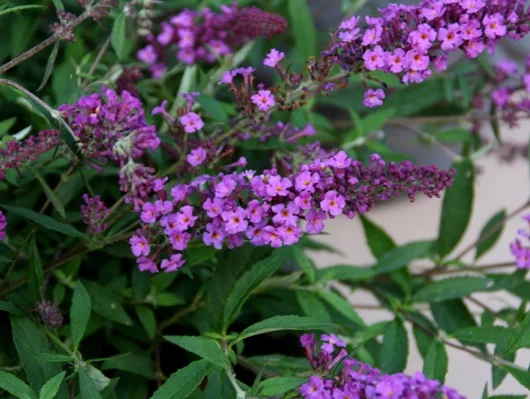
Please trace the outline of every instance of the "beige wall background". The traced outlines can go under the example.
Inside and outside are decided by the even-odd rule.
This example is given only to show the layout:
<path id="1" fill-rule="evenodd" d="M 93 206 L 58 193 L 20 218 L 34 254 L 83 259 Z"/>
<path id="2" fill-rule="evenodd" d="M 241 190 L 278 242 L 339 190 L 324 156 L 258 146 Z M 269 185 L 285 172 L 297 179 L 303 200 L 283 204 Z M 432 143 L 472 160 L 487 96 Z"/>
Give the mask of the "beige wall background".
<path id="1" fill-rule="evenodd" d="M 476 240 L 482 227 L 493 214 L 503 208 L 512 211 L 519 207 L 530 196 L 530 177 L 528 161 L 519 158 L 510 164 L 501 163 L 495 154 L 491 154 L 478 162 L 482 170 L 476 181 L 474 207 L 471 221 L 465 236 L 455 251 L 456 254 Z M 430 199 L 419 197 L 414 204 L 403 200 L 376 206 L 369 216 L 375 223 L 381 226 L 400 244 L 414 240 L 436 238 L 442 203 L 441 199 Z M 344 254 L 338 255 L 320 252 L 311 253 L 311 257 L 322 267 L 338 264 L 367 265 L 373 263 L 374 259 L 365 242 L 360 220 L 342 218 L 327 222 L 326 231 L 329 235 L 318 236 L 319 241 L 332 245 Z M 487 380 L 491 394 L 491 369 L 490 365 L 456 349 L 448 348 L 449 360 L 449 370 L 446 380 L 446 384 L 455 388 L 470 399 L 480 398 Z M 489 264 L 510 261 L 512 257 L 508 246 L 519 228 L 525 227 L 519 216 L 508 222 L 501 237 L 494 248 L 480 260 L 479 264 Z M 505 307 L 507 303 L 518 305 L 519 300 L 506 292 L 491 294 L 480 294 L 475 296 L 495 310 Z M 530 122 L 516 129 L 503 128 L 503 138 L 527 144 L 530 133 Z M 422 369 L 423 361 L 418 351 L 412 334 L 409 329 L 410 353 L 406 372 L 411 373 Z M 494 392 L 498 394 L 528 394 L 527 390 L 518 384 L 512 377 L 508 376 L 501 386 Z M 369 323 L 392 319 L 391 314 L 386 311 L 356 308 L 360 315 Z M 371 295 L 361 290 L 357 290 L 350 295 L 350 302 L 354 305 L 378 304 Z M 530 360 L 530 350 L 522 350 L 515 361 L 523 367 L 528 367 Z M 479 311 L 478 307 L 470 306 L 472 311 Z M 471 260 L 474 253 L 469 253 L 467 259 Z M 400 139 L 394 136 L 393 141 Z"/>

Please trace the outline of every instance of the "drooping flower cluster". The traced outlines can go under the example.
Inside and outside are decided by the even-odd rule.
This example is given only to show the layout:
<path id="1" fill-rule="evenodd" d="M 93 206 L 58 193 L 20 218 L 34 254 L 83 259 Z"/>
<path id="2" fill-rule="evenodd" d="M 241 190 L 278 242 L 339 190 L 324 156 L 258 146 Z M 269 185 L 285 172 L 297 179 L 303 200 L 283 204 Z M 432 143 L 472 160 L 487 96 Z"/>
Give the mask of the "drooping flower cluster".
<path id="1" fill-rule="evenodd" d="M 22 142 L 18 141 L 8 141 L 5 145 L 5 149 L 0 148 L 0 180 L 4 179 L 6 170 L 20 167 L 29 161 L 34 161 L 42 154 L 58 146 L 61 142 L 59 131 L 55 130 L 46 130 L 38 132 L 39 135 L 31 136 Z"/>
<path id="2" fill-rule="evenodd" d="M 6 236 L 7 220 L 5 216 L 1 210 L 0 211 L 0 241 L 4 240 Z"/>
<path id="3" fill-rule="evenodd" d="M 327 51 L 323 53 L 325 57 L 333 57 L 344 69 L 357 73 L 365 71 L 380 70 L 397 74 L 405 84 L 419 83 L 432 74 L 431 65 L 439 72 L 447 68 L 448 53 L 461 49 L 469 58 L 476 58 L 486 49 L 493 51 L 498 41 L 505 36 L 518 40 L 529 31 L 530 13 L 525 6 L 525 1 L 513 0 L 498 0 L 494 1 L 476 0 L 423 0 L 418 6 L 392 4 L 380 10 L 380 17 L 365 17 L 367 27 L 360 27 L 360 18 L 355 16 L 341 23 L 335 35 L 335 44 Z M 372 91 L 366 94 L 365 105 L 371 107 L 380 105 L 384 96 L 380 93 Z"/>
<path id="4" fill-rule="evenodd" d="M 109 213 L 109 210 L 101 200 L 99 195 L 92 197 L 85 193 L 82 197 L 85 203 L 84 205 L 81 205 L 81 210 L 83 217 L 83 221 L 88 227 L 87 231 L 89 235 L 94 235 L 99 234 L 103 232 L 107 229 L 108 225 L 105 221 L 105 219 Z"/>
<path id="5" fill-rule="evenodd" d="M 159 146 L 160 140 L 157 136 L 155 127 L 147 124 L 141 102 L 127 91 L 123 91 L 120 95 L 110 89 L 106 89 L 103 94 L 97 93 L 82 97 L 74 104 L 60 106 L 59 108 L 78 140 L 78 145 L 84 157 L 88 159 L 93 167 L 99 170 L 110 161 L 118 163 L 120 167 L 120 188 L 122 192 L 127 193 L 126 202 L 134 204 L 135 209 L 139 209 L 153 188 L 154 169 L 136 162 L 148 150 L 154 150 Z"/>
<path id="6" fill-rule="evenodd" d="M 197 11 L 185 10 L 166 21 L 161 23 L 161 33 L 156 36 L 152 35 L 146 37 L 149 44 L 137 53 L 138 58 L 149 65 L 154 77 L 159 77 L 165 68 L 165 57 L 167 52 L 176 46 L 176 56 L 181 63 L 190 64 L 201 62 L 215 62 L 219 56 L 230 54 L 239 46 L 249 41 L 260 37 L 269 38 L 284 31 L 287 27 L 287 21 L 279 15 L 263 11 L 256 7 L 238 8 L 237 2 L 231 6 L 222 5 L 220 13 L 216 13 L 208 8 Z"/>
<path id="7" fill-rule="evenodd" d="M 403 373 L 391 374 L 383 374 L 377 369 L 353 359 L 347 359 L 346 343 L 341 340 L 333 334 L 321 336 L 321 344 L 319 349 L 314 334 L 303 334 L 300 339 L 302 345 L 305 349 L 309 361 L 312 367 L 319 374 L 310 377 L 308 382 L 300 386 L 300 393 L 306 399 L 345 399 L 349 398 L 364 399 L 436 399 L 440 398 L 451 399 L 465 399 L 453 389 L 443 385 L 439 381 L 428 379 L 419 371 L 411 377 Z M 339 364 L 339 370 L 332 377 L 331 371 Z M 320 376 L 329 374 L 328 378 Z M 338 348 L 340 353 L 335 353 Z"/>
<path id="8" fill-rule="evenodd" d="M 495 76 L 492 83 L 495 88 L 491 92 L 491 99 L 499 111 L 499 117 L 511 127 L 517 127 L 520 119 L 530 117 L 530 56 L 527 57 L 523 73 L 520 73 L 519 69 L 516 63 L 512 61 L 503 60 L 494 66 Z"/>
<path id="9" fill-rule="evenodd" d="M 422 192 L 429 197 L 438 196 L 443 189 L 452 184 L 454 171 L 438 170 L 435 166 L 417 167 L 406 161 L 399 164 L 385 162 L 377 155 L 372 155 L 370 166 L 365 166 L 349 157 L 342 151 L 324 160 L 317 159 L 309 164 L 302 165 L 298 173 L 282 177 L 275 169 L 266 171 L 259 175 L 252 171 L 237 173 L 201 176 L 189 184 L 178 184 L 171 189 L 171 201 L 167 197 L 164 191 L 158 193 L 159 199 L 152 203 L 145 203 L 140 216 L 144 225 L 130 241 L 132 251 L 137 256 L 140 270 L 158 271 L 157 261 L 161 255 L 181 254 L 192 239 L 201 239 L 206 245 L 221 249 L 225 244 L 230 248 L 241 246 L 245 240 L 256 246 L 268 245 L 275 248 L 296 243 L 303 233 L 300 222 L 305 222 L 305 231 L 310 234 L 319 234 L 324 228 L 324 220 L 342 215 L 352 218 L 356 215 L 370 211 L 376 201 L 385 201 L 405 191 L 412 202 L 417 192 Z"/>
<path id="10" fill-rule="evenodd" d="M 63 323 L 64 318 L 59 309 L 57 305 L 50 301 L 44 300 L 37 304 L 35 311 L 39 313 L 41 320 L 45 325 L 51 329 L 55 329 L 61 327 Z"/>
<path id="11" fill-rule="evenodd" d="M 516 260 L 516 263 L 519 268 L 526 269 L 530 269 L 530 214 L 526 214 L 522 219 L 529 224 L 526 229 L 519 229 L 518 234 L 519 238 L 516 238 L 510 245 L 510 249 Z"/>

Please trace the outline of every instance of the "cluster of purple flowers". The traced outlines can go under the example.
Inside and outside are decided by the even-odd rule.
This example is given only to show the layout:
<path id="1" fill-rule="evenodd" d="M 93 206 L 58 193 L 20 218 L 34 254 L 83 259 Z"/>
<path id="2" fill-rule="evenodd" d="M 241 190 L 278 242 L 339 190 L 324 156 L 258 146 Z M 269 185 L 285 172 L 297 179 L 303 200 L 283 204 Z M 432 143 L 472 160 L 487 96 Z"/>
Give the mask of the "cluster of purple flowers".
<path id="1" fill-rule="evenodd" d="M 436 399 L 440 398 L 451 399 L 465 399 L 453 389 L 443 385 L 439 381 L 428 379 L 420 372 L 415 373 L 413 377 L 403 373 L 391 374 L 383 374 L 377 369 L 353 359 L 345 359 L 349 353 L 344 349 L 347 344 L 333 334 L 328 335 L 324 334 L 321 337 L 320 351 L 314 334 L 303 334 L 300 339 L 312 368 L 320 374 L 310 377 L 308 382 L 301 386 L 300 393 L 306 399 L 413 399 Z M 334 377 L 326 378 L 321 375 L 328 375 L 338 364 L 340 368 Z M 338 354 L 335 354 L 336 349 L 340 349 Z"/>
<path id="2" fill-rule="evenodd" d="M 5 216 L 1 210 L 0 211 L 0 241 L 4 240 L 6 236 L 7 220 Z"/>
<path id="3" fill-rule="evenodd" d="M 335 43 L 323 56 L 333 56 L 343 68 L 356 72 L 380 70 L 397 74 L 405 84 L 419 83 L 432 74 L 431 63 L 438 72 L 446 69 L 449 51 L 463 50 L 469 58 L 476 58 L 486 49 L 492 52 L 500 39 L 507 36 L 513 39 L 519 39 L 529 31 L 530 13 L 525 6 L 525 1 L 513 0 L 423 0 L 418 6 L 392 4 L 380 10 L 380 17 L 365 17 L 367 27 L 359 27 L 360 18 L 355 16 L 341 23 L 335 37 Z M 380 105 L 384 97 L 384 91 L 367 90 L 364 103 L 368 108 Z"/>
<path id="4" fill-rule="evenodd" d="M 422 192 L 429 197 L 438 196 L 443 189 L 452 184 L 454 171 L 440 170 L 433 166 L 417 167 L 407 161 L 398 164 L 385 162 L 376 154 L 372 155 L 369 167 L 348 157 L 343 150 L 326 159 L 317 159 L 308 164 L 302 165 L 299 172 L 282 178 L 274 168 L 258 175 L 253 171 L 238 173 L 200 176 L 189 184 L 178 184 L 171 189 L 172 200 L 168 199 L 165 191 L 159 191 L 157 201 L 143 204 L 141 216 L 144 225 L 130 241 L 132 251 L 137 258 L 141 270 L 158 271 L 157 261 L 161 253 L 168 253 L 170 257 L 183 251 L 193 238 L 201 239 L 206 245 L 220 249 L 226 244 L 231 248 L 241 246 L 246 241 L 257 246 L 268 245 L 275 248 L 296 243 L 303 233 L 300 222 L 305 221 L 305 231 L 310 234 L 319 234 L 324 228 L 324 220 L 342 215 L 352 218 L 371 209 L 376 201 L 385 201 L 405 191 L 412 202 L 417 192 Z M 181 266 L 183 260 L 179 256 L 179 261 L 168 266 L 162 260 L 161 269 L 171 271 Z"/>
<path id="5" fill-rule="evenodd" d="M 89 235 L 94 235 L 99 234 L 105 231 L 109 227 L 105 220 L 109 213 L 109 210 L 101 200 L 99 194 L 91 198 L 88 194 L 84 194 L 82 198 L 84 199 L 85 204 L 80 207 L 83 217 L 83 221 L 88 227 L 87 231 Z"/>
<path id="6" fill-rule="evenodd" d="M 146 150 L 155 150 L 160 144 L 160 140 L 157 136 L 155 127 L 147 124 L 140 100 L 126 91 L 122 91 L 121 95 L 110 89 L 106 89 L 103 94 L 97 93 L 82 97 L 73 105 L 60 105 L 59 109 L 73 131 L 78 140 L 78 146 L 84 155 L 97 170 L 102 170 L 102 166 L 110 161 L 120 164 L 120 191 L 127 193 L 126 202 L 134 204 L 135 209 L 139 210 L 144 201 L 153 190 L 155 170 L 135 161 L 143 156 Z"/>
<path id="7" fill-rule="evenodd" d="M 31 136 L 22 142 L 18 141 L 8 141 L 5 145 L 4 149 L 0 148 L 0 180 L 4 179 L 6 170 L 20 167 L 29 161 L 34 161 L 42 154 L 49 151 L 59 145 L 61 142 L 59 131 L 55 130 L 45 130 L 40 132 L 35 136 Z"/>
<path id="8" fill-rule="evenodd" d="M 499 110 L 501 119 L 512 127 L 517 126 L 518 121 L 523 117 L 528 117 L 530 114 L 530 97 L 527 97 L 530 92 L 530 57 L 527 57 L 523 74 L 521 74 L 516 63 L 508 60 L 503 60 L 494 66 L 495 76 L 492 83 L 495 88 L 491 93 L 491 99 Z M 513 96 L 515 92 L 526 93 L 527 95 Z"/>
<path id="9" fill-rule="evenodd" d="M 530 214 L 526 214 L 522 219 L 529 224 L 529 226 L 525 229 L 519 229 L 518 234 L 520 238 L 516 238 L 510 245 L 510 249 L 515 258 L 518 267 L 524 269 L 530 269 L 530 247 L 529 243 L 530 238 Z"/>
<path id="10" fill-rule="evenodd" d="M 237 2 L 231 6 L 222 5 L 220 13 L 216 13 L 208 8 L 197 11 L 185 10 L 166 21 L 161 23 L 161 33 L 157 35 L 149 35 L 147 39 L 149 44 L 137 52 L 137 57 L 142 61 L 150 65 L 150 70 L 155 78 L 160 76 L 165 69 L 164 57 L 170 47 L 177 46 L 176 56 L 181 63 L 192 64 L 198 62 L 214 62 L 221 56 L 233 53 L 234 49 L 243 44 L 259 37 L 269 38 L 276 34 L 282 33 L 287 27 L 287 21 L 279 15 L 263 11 L 256 7 L 238 8 Z"/>

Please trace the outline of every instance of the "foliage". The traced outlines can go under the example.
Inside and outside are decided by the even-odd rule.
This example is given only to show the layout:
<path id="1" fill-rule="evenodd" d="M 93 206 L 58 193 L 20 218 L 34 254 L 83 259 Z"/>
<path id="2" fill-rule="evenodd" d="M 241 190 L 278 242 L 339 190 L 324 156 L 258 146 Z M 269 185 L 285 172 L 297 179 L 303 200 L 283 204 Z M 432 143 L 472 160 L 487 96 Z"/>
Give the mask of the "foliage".
<path id="1" fill-rule="evenodd" d="M 455 253 L 472 217 L 477 159 L 502 147 L 500 122 L 515 123 L 529 114 L 528 99 L 516 100 L 509 96 L 517 91 L 530 91 L 529 65 L 520 77 L 513 62 L 494 64 L 475 45 L 493 46 L 505 34 L 516 39 L 528 30 L 529 18 L 521 2 L 501 1 L 481 6 L 484 28 L 479 39 L 450 42 L 448 31 L 433 35 L 425 22 L 406 44 L 415 51 L 429 41 L 424 54 L 435 69 L 413 69 L 410 54 L 408 67 L 399 69 L 395 44 L 374 26 L 367 27 L 353 17 L 334 30 L 331 47 L 328 34 L 315 27 L 307 0 L 251 1 L 173 1 L 56 0 L 22 5 L 9 2 L 0 9 L 0 122 L 0 398 L 227 398 L 295 397 L 324 398 L 326 389 L 346 392 L 348 379 L 364 373 L 372 391 L 391 385 L 396 398 L 425 383 L 448 399 L 462 397 L 442 383 L 452 366 L 446 349 L 455 348 L 491 364 L 494 390 L 510 374 L 525 388 L 530 388 L 528 368 L 514 361 L 518 350 L 530 347 L 527 270 L 530 266 L 529 233 L 523 230 L 511 246 L 514 258 L 503 264 L 485 265 L 477 262 L 497 243 L 507 221 L 528 207 L 528 199 L 516 210 L 500 210 L 488 219 L 472 246 Z M 402 244 L 366 215 L 372 208 L 405 192 L 411 201 L 417 196 L 444 197 L 437 236 Z M 320 269 L 310 257 L 310 250 L 335 251 L 311 237 L 322 233 L 327 218 L 359 218 L 374 261 L 371 265 L 343 264 Z M 416 133 L 418 140 L 451 153 L 451 170 L 415 165 L 391 149 L 383 133 L 390 124 Z M 350 302 L 347 291 L 366 290 L 393 317 L 370 325 Z M 476 299 L 476 292 L 491 294 L 505 289 L 520 298 L 520 305 L 495 311 Z M 413 341 L 424 359 L 423 375 L 403 375 Z M 449 19 L 476 3 L 463 0 L 446 4 Z M 344 2 L 344 11 L 355 14 L 362 1 Z M 445 54 L 454 51 L 463 56 L 447 67 Z M 495 132 L 495 142 L 480 134 L 486 124 Z M 390 49 L 380 61 L 371 58 L 383 45 Z M 479 318 L 470 313 L 471 302 L 482 309 Z M 519 7 L 514 15 L 500 15 L 509 8 Z M 424 11 L 443 14 L 446 10 L 426 7 Z"/>

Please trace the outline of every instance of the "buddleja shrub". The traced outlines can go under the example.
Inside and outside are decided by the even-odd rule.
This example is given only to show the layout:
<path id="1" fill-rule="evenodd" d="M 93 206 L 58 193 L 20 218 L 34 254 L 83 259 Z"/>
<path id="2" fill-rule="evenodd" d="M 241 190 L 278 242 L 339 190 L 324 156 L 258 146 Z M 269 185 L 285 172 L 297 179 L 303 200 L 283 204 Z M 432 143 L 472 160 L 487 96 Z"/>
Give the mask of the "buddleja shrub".
<path id="1" fill-rule="evenodd" d="M 526 149 L 508 142 L 501 147 L 500 121 L 512 126 L 530 113 L 530 61 L 521 69 L 510 60 L 491 65 L 487 59 L 501 39 L 520 40 L 530 29 L 530 15 L 523 0 L 426 0 L 415 6 L 389 5 L 370 18 L 348 17 L 332 32 L 317 33 L 305 0 L 258 2 L 265 8 L 212 1 L 178 1 L 56 0 L 39 4 L 6 3 L 0 9 L 0 139 L 0 397 L 37 398 L 282 398 L 379 399 L 454 399 L 464 397 L 443 383 L 448 369 L 447 345 L 492 364 L 491 386 L 484 389 L 484 399 L 510 374 L 524 387 L 530 388 L 527 365 L 513 363 L 518 350 L 529 346 L 530 317 L 526 312 L 529 290 L 525 277 L 530 261 L 527 230 L 522 230 L 506 252 L 508 263 L 485 265 L 478 260 L 497 242 L 506 221 L 526 209 L 528 198 L 518 210 L 500 210 L 488 220 L 474 244 L 454 255 L 472 211 L 475 159 L 500 148 L 503 159 L 526 154 Z M 439 197 L 445 191 L 438 237 L 400 245 L 365 215 L 378 204 L 401 195 Z M 365 267 L 342 265 L 321 269 L 310 260 L 306 250 L 334 251 L 313 238 L 325 231 L 326 220 L 344 216 L 361 220 L 375 263 Z M 447 170 L 416 164 L 388 148 L 380 129 L 392 122 L 450 154 L 455 165 Z M 345 297 L 342 287 L 366 290 L 394 317 L 369 326 Z M 520 306 L 494 311 L 474 297 L 477 292 L 492 293 L 503 289 L 521 298 Z M 404 375 L 410 343 L 415 341 L 424 361 L 423 371 Z M 419 258 L 426 266 L 420 273 L 408 266 Z M 478 318 L 467 309 L 470 302 L 483 309 Z M 495 133 L 496 143 L 482 133 L 489 125 Z M 357 4 L 345 4 L 351 16 Z"/>

